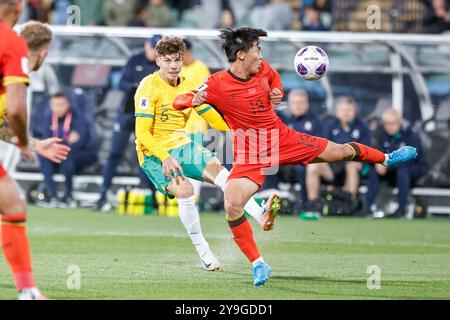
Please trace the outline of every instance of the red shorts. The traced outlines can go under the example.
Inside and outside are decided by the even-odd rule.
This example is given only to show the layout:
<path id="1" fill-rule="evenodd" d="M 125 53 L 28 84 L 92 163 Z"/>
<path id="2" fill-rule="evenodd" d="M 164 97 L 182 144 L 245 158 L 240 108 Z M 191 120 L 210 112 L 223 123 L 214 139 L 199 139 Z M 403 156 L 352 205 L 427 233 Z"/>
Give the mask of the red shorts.
<path id="1" fill-rule="evenodd" d="M 6 171 L 3 167 L 1 163 L 0 166 L 0 179 L 6 177 L 8 175 Z"/>
<path id="2" fill-rule="evenodd" d="M 265 181 L 266 176 L 276 174 L 278 166 L 293 165 L 306 165 L 323 153 L 328 143 L 327 139 L 302 133 L 289 129 L 279 139 L 278 157 L 274 157 L 275 162 L 272 159 L 271 163 L 260 163 L 254 164 L 244 163 L 240 164 L 238 163 L 234 164 L 230 174 L 227 180 L 242 178 L 247 178 L 259 185 L 260 188 Z"/>

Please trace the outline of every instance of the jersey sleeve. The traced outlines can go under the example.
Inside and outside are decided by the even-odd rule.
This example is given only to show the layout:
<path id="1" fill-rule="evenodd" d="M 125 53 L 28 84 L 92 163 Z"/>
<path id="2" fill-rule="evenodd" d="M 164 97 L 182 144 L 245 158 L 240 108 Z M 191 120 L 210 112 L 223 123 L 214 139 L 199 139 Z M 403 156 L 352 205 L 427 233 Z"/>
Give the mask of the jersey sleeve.
<path id="1" fill-rule="evenodd" d="M 145 78 L 140 84 L 136 92 L 135 97 L 135 117 L 139 117 L 154 118 L 155 110 L 155 99 L 153 94 L 152 96 L 152 88 Z"/>
<path id="2" fill-rule="evenodd" d="M 192 103 L 194 97 L 197 92 L 201 91 L 205 91 L 207 94 L 205 104 L 216 105 L 219 103 L 220 91 L 218 87 L 217 81 L 211 76 L 208 80 L 201 85 L 196 89 L 181 95 L 177 96 L 173 103 L 173 107 L 177 110 L 182 110 L 190 107 L 194 107 Z"/>
<path id="3" fill-rule="evenodd" d="M 268 63 L 264 60 L 263 61 L 263 62 L 268 70 L 269 79 L 269 83 L 271 90 L 278 88 L 282 93 L 283 96 L 284 94 L 284 93 L 282 85 L 281 77 L 277 70 L 276 70 Z"/>
<path id="4" fill-rule="evenodd" d="M 3 86 L 6 86 L 17 83 L 22 83 L 29 84 L 29 68 L 28 49 L 25 40 L 21 37 L 17 37 L 16 41 L 15 41 L 9 45 L 7 50 L 4 52 L 3 63 Z"/>

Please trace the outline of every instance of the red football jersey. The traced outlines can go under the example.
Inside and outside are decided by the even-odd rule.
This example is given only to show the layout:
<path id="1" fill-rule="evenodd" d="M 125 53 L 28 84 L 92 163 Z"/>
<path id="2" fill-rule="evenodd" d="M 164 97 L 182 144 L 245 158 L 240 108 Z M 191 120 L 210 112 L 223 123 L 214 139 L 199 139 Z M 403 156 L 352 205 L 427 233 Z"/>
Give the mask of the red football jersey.
<path id="1" fill-rule="evenodd" d="M 0 23 L 0 125 L 2 124 L 6 116 L 6 109 L 5 86 L 16 83 L 29 83 L 28 71 L 28 48 L 24 38 L 15 33 L 9 26 L 1 22 Z"/>
<path id="2" fill-rule="evenodd" d="M 248 80 L 238 78 L 228 70 L 219 71 L 211 76 L 198 90 L 207 92 L 206 103 L 212 105 L 222 116 L 232 131 L 234 143 L 234 157 L 240 162 L 245 159 L 237 157 L 245 153 L 246 161 L 253 163 L 260 162 L 255 158 L 269 156 L 273 145 L 279 143 L 279 137 L 288 129 L 276 114 L 270 100 L 270 93 L 275 87 L 283 92 L 279 73 L 263 60 L 257 74 Z M 192 105 L 193 94 L 187 94 L 176 99 L 173 107 L 181 109 Z"/>
<path id="3" fill-rule="evenodd" d="M 28 83 L 29 79 L 28 75 L 29 71 L 28 66 L 28 48 L 24 38 L 19 35 L 7 25 L 1 22 L 0 23 L 0 95 L 5 90 L 4 86 L 12 83 L 23 82 Z"/>

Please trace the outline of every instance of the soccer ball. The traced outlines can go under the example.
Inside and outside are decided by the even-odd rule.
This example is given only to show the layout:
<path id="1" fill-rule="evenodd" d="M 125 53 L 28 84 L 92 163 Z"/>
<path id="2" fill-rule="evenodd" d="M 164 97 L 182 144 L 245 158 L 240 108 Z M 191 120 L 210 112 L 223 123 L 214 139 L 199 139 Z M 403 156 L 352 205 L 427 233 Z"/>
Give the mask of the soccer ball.
<path id="1" fill-rule="evenodd" d="M 300 77 L 306 80 L 317 80 L 322 78 L 327 73 L 329 65 L 329 60 L 328 56 L 325 51 L 321 48 L 314 46 L 306 46 L 298 51 L 295 57 L 294 62 L 295 70 Z"/>

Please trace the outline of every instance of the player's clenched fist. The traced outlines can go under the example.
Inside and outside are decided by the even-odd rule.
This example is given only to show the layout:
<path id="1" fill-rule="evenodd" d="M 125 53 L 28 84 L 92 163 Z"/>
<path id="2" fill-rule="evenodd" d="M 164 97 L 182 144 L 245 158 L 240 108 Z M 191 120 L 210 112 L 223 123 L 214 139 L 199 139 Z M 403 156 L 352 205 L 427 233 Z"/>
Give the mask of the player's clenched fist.
<path id="1" fill-rule="evenodd" d="M 282 102 L 281 101 L 283 96 L 282 92 L 278 88 L 274 88 L 271 92 L 270 95 L 270 99 L 273 106 L 275 106 Z"/>
<path id="2" fill-rule="evenodd" d="M 207 92 L 203 91 L 198 91 L 195 95 L 192 101 L 193 106 L 199 106 L 205 103 L 207 96 Z"/>

